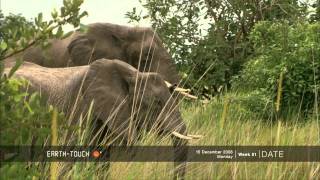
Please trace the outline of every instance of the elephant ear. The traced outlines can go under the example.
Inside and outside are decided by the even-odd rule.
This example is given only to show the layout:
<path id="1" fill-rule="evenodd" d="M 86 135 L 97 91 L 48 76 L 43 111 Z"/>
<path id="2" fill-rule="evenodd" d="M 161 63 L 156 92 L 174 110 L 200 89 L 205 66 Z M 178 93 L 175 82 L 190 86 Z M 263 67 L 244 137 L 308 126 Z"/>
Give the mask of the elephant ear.
<path id="1" fill-rule="evenodd" d="M 134 86 L 138 72 L 135 68 L 128 64 L 119 60 L 99 59 L 90 64 L 89 69 L 84 82 L 83 87 L 83 91 L 85 102 L 86 104 L 90 104 L 93 99 L 95 106 L 95 111 L 102 114 L 104 117 L 108 116 L 108 112 L 106 115 L 106 109 L 110 110 L 118 104 L 132 92 L 134 91 Z"/>
<path id="2" fill-rule="evenodd" d="M 116 72 L 120 74 L 119 75 L 126 84 L 128 87 L 129 93 L 133 91 L 130 90 L 133 90 L 137 79 L 139 75 L 139 71 L 135 68 L 129 64 L 120 60 L 113 60 L 115 69 L 118 71 Z"/>
<path id="3" fill-rule="evenodd" d="M 68 46 L 68 50 L 71 60 L 75 66 L 84 65 L 90 64 L 92 54 L 94 49 L 94 45 L 95 43 L 91 40 L 88 39 L 87 36 L 83 35 L 77 37 L 73 40 L 71 42 Z"/>

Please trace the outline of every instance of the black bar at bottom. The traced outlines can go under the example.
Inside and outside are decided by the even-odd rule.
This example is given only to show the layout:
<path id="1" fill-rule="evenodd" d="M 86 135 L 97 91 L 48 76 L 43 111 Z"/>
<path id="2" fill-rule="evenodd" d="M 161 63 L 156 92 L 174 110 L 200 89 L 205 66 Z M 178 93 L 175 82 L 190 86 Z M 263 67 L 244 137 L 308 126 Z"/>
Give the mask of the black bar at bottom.
<path id="1" fill-rule="evenodd" d="M 83 146 L 34 146 L 0 146 L 1 162 L 53 162 L 57 161 L 62 162 L 104 162 L 108 161 L 113 162 L 174 162 L 174 153 L 175 147 L 171 146 L 111 146 L 107 147 Z M 186 156 L 187 162 L 320 162 L 320 146 L 185 146 L 177 148 L 188 148 L 188 153 L 182 156 Z"/>

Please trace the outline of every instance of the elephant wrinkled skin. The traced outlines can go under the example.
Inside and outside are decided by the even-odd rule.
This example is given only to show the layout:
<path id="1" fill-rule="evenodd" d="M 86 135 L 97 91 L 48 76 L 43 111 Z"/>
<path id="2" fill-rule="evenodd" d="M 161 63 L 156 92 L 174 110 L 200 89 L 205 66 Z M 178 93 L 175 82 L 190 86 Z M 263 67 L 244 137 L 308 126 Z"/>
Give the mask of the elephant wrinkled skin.
<path id="1" fill-rule="evenodd" d="M 31 83 L 28 89 L 32 92 L 37 91 L 41 91 L 42 97 L 46 99 L 48 103 L 54 105 L 64 112 L 70 117 L 74 117 L 75 121 L 82 115 L 86 113 L 93 101 L 93 116 L 95 120 L 96 132 L 100 129 L 107 134 L 101 134 L 102 137 L 112 137 L 116 144 L 132 144 L 142 129 L 151 130 L 157 129 L 156 133 L 162 136 L 169 135 L 172 137 L 173 144 L 176 148 L 175 153 L 175 178 L 179 177 L 183 179 L 185 171 L 185 160 L 187 152 L 186 146 L 188 140 L 174 136 L 173 132 L 186 136 L 186 126 L 182 119 L 176 103 L 170 93 L 168 88 L 160 75 L 156 73 L 142 73 L 130 65 L 118 60 L 99 59 L 89 65 L 76 67 L 58 68 L 47 68 L 28 62 L 24 62 L 20 68 L 15 72 L 15 77 L 25 79 Z M 11 70 L 8 63 L 5 72 Z M 104 125 L 105 123 L 105 127 L 98 127 Z M 72 109 L 76 106 L 76 110 Z"/>

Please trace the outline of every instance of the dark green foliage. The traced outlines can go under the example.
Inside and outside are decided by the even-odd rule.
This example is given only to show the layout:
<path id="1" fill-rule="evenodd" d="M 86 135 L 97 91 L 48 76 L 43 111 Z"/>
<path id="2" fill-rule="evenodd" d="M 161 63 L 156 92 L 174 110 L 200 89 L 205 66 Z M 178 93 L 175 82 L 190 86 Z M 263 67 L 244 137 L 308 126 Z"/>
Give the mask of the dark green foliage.
<path id="1" fill-rule="evenodd" d="M 312 12 L 310 16 L 310 21 L 313 22 L 318 21 L 319 23 L 320 19 L 320 0 L 316 0 L 312 5 L 312 7 L 314 10 L 313 14 Z"/>
<path id="2" fill-rule="evenodd" d="M 211 1 L 204 0 L 190 1 L 181 0 L 173 1 L 145 0 L 141 2 L 148 11 L 148 15 L 138 14 L 135 8 L 132 12 L 127 13 L 127 17 L 132 21 L 140 21 L 142 16 L 147 16 L 151 18 L 152 25 L 160 35 L 170 52 L 178 66 L 180 71 L 188 75 L 187 86 L 192 87 L 198 82 L 195 87 L 197 90 L 207 89 L 210 94 L 216 94 L 220 87 L 230 87 L 230 81 L 233 75 L 237 75 L 242 68 L 242 66 L 253 53 L 252 45 L 248 38 L 251 30 L 256 23 L 263 20 L 273 20 L 286 19 L 292 22 L 303 20 L 306 16 L 307 5 L 301 2 L 289 0 L 280 1 L 278 0 L 266 0 L 262 1 L 258 0 L 230 1 L 225 0 Z"/>
<path id="3" fill-rule="evenodd" d="M 43 20 L 42 13 L 39 13 L 34 22 L 30 22 L 20 15 L 15 15 L 11 14 L 5 17 L 0 13 L 0 51 L 1 49 L 0 58 L 0 125 L 1 129 L 0 134 L 0 145 L 20 145 L 31 144 L 31 139 L 36 138 L 39 143 L 43 143 L 50 133 L 51 108 L 47 107 L 45 102 L 41 102 L 41 98 L 38 93 L 32 94 L 28 94 L 27 91 L 28 82 L 12 78 L 14 73 L 18 68 L 21 63 L 18 59 L 16 64 L 6 76 L 4 73 L 4 65 L 1 59 L 12 56 L 35 44 L 40 44 L 44 46 L 48 45 L 47 40 L 50 38 L 62 38 L 64 35 L 62 29 L 62 25 L 69 23 L 77 27 L 80 23 L 80 18 L 86 15 L 86 12 L 79 12 L 83 0 L 64 0 L 64 7 L 62 7 L 59 14 L 55 9 L 52 13 L 52 17 L 53 19 L 47 22 Z"/>
<path id="4" fill-rule="evenodd" d="M 20 15 L 17 15 L 11 14 L 9 15 L 2 18 L 4 18 L 1 22 L 0 30 L 1 34 L 1 41 L 5 42 L 7 45 L 8 46 L 13 49 L 14 47 L 15 49 L 18 44 L 15 41 L 24 35 L 28 35 L 29 34 L 33 31 L 35 31 L 35 26 L 30 22 Z"/>
<path id="5" fill-rule="evenodd" d="M 26 92 L 22 93 L 20 89 L 25 89 L 28 83 L 25 81 L 14 79 L 9 79 L 1 81 L 0 96 L 0 125 L 1 129 L 0 134 L 1 140 L 0 145 L 24 145 L 31 144 L 31 138 L 36 137 L 39 142 L 43 142 L 50 132 L 50 112 L 47 107 L 41 104 L 39 94 L 36 93 L 31 95 L 27 98 L 28 94 Z"/>
<path id="6" fill-rule="evenodd" d="M 319 1 L 312 2 L 291 0 L 237 1 L 228 1 L 224 0 L 214 1 L 199 0 L 195 1 L 165 1 L 145 0 L 141 2 L 147 10 L 153 26 L 163 39 L 165 44 L 171 53 L 179 68 L 186 78 L 188 87 L 193 87 L 196 92 L 214 95 L 233 86 L 234 90 L 240 91 L 237 98 L 246 109 L 268 115 L 273 114 L 275 100 L 277 93 L 277 84 L 281 72 L 284 74 L 281 109 L 300 108 L 304 111 L 312 109 L 315 103 L 315 94 L 318 90 L 319 78 L 318 72 L 319 66 L 319 34 L 318 24 L 306 24 L 305 22 L 316 22 L 319 14 Z M 127 17 L 134 21 L 140 21 L 143 14 L 134 11 L 127 13 Z M 202 24 L 208 24 L 204 28 Z"/>
<path id="7" fill-rule="evenodd" d="M 51 117 L 52 107 L 48 107 L 46 103 L 42 101 L 41 96 L 37 93 L 31 94 L 27 93 L 28 82 L 24 80 L 11 78 L 21 63 L 20 61 L 13 67 L 8 75 L 4 75 L 4 68 L 3 59 L 14 55 L 35 44 L 40 44 L 44 47 L 49 45 L 47 41 L 50 38 L 61 38 L 66 37 L 62 30 L 62 25 L 71 24 L 76 27 L 80 25 L 80 18 L 86 15 L 86 12 L 79 12 L 83 0 L 63 0 L 64 5 L 61 9 L 59 14 L 55 9 L 52 13 L 52 20 L 43 22 L 42 13 L 40 13 L 33 23 L 21 16 L 11 14 L 5 17 L 0 11 L 0 145 L 44 145 L 50 134 Z M 0 179 L 33 179 L 36 177 L 40 177 L 44 178 L 48 176 L 44 171 L 39 169 L 40 166 L 32 165 L 27 166 L 27 163 L 2 163 L 0 169 Z M 58 120 L 64 119 L 61 114 Z"/>
<path id="8" fill-rule="evenodd" d="M 250 39 L 254 45 L 255 53 L 251 60 L 246 63 L 244 68 L 239 77 L 234 77 L 234 88 L 243 92 L 256 92 L 264 96 L 266 100 L 275 102 L 277 91 L 280 72 L 284 73 L 281 103 L 281 109 L 285 110 L 290 107 L 301 106 L 302 111 L 307 111 L 313 108 L 316 100 L 315 95 L 319 93 L 320 75 L 319 77 L 320 63 L 320 24 L 297 23 L 291 25 L 287 22 L 259 22 L 255 27 L 250 36 Z"/>
<path id="9" fill-rule="evenodd" d="M 36 93 L 29 96 L 29 95 L 26 91 L 28 83 L 26 81 L 10 78 L 18 68 L 22 62 L 17 61 L 16 65 L 11 69 L 8 75 L 4 75 L 3 68 L 1 68 L 0 73 L 0 125 L 1 129 L 0 134 L 1 139 L 0 144 L 3 145 L 22 145 L 31 144 L 31 139 L 36 137 L 42 143 L 47 136 L 50 131 L 50 110 L 49 112 L 45 105 L 43 108 L 43 102 L 41 105 L 39 94 Z"/>

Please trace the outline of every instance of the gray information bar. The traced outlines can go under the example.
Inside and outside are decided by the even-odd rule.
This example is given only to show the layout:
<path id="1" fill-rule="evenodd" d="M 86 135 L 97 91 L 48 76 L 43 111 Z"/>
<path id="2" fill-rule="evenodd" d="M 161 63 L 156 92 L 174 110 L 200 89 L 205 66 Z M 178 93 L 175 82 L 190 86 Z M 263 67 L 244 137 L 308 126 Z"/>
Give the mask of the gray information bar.
<path id="1" fill-rule="evenodd" d="M 24 162 L 28 161 L 39 162 L 51 162 L 55 161 L 68 162 L 88 162 L 92 161 L 107 162 L 166 162 L 179 161 L 198 162 L 320 162 L 320 146 L 182 146 L 178 147 L 168 146 L 132 146 L 128 147 L 124 146 L 96 147 L 92 146 L 58 146 L 54 147 L 48 146 L 43 147 L 37 146 L 33 147 L 29 146 L 0 146 L 1 157 L 0 161 L 5 162 Z M 178 159 L 176 158 L 177 154 L 181 155 Z"/>

